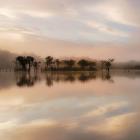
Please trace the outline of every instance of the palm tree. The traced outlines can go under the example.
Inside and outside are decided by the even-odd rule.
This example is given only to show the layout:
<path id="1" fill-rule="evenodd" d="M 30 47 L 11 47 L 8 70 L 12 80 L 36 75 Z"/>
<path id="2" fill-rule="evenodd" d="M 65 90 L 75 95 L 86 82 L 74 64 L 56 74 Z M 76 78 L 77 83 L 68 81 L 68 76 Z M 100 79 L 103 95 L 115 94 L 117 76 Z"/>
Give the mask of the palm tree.
<path id="1" fill-rule="evenodd" d="M 21 56 L 17 56 L 19 57 L 16 57 L 16 63 L 19 63 L 22 68 L 23 71 L 26 71 L 27 69 L 26 64 L 27 66 L 27 61 L 26 57 Z"/>
<path id="2" fill-rule="evenodd" d="M 81 60 L 79 60 L 78 65 L 83 69 L 88 66 L 89 66 L 89 62 L 87 60 L 83 59 Z"/>
<path id="3" fill-rule="evenodd" d="M 46 69 L 48 69 L 51 65 L 53 62 L 53 57 L 51 56 L 49 56 L 45 58 L 46 60 L 45 64 L 46 62 Z"/>
<path id="4" fill-rule="evenodd" d="M 34 69 L 34 72 L 38 72 L 37 71 L 41 63 L 40 61 L 36 62 L 38 61 L 34 61 L 33 65 Z"/>
<path id="5" fill-rule="evenodd" d="M 35 59 L 31 56 L 28 56 L 26 57 L 28 66 L 29 66 L 28 71 L 30 72 L 31 71 L 31 67 L 33 64 Z"/>
<path id="6" fill-rule="evenodd" d="M 60 63 L 61 63 L 59 59 L 56 59 L 55 61 L 57 69 L 59 69 Z"/>
<path id="7" fill-rule="evenodd" d="M 74 66 L 75 62 L 75 60 L 71 60 L 73 59 L 69 60 L 64 60 L 64 64 L 68 66 L 70 68 L 72 68 Z"/>

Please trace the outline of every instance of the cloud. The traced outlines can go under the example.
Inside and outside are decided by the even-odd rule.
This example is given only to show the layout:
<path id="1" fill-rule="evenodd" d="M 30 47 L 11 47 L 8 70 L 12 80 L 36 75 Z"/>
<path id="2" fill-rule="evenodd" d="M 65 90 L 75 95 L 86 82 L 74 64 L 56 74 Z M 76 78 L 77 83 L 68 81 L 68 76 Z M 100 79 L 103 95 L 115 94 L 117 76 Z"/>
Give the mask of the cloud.
<path id="1" fill-rule="evenodd" d="M 55 22 L 60 20 L 61 21 L 65 18 L 69 19 L 74 18 L 78 18 L 73 20 L 69 20 L 68 22 L 72 22 L 70 23 L 74 25 L 71 28 L 72 30 L 75 29 L 76 24 L 80 24 L 78 25 L 81 26 L 81 23 L 77 21 L 81 21 L 84 17 L 85 13 L 88 19 L 92 18 L 91 15 L 92 13 L 94 16 L 98 13 L 98 17 L 103 18 L 105 14 L 107 18 L 106 21 L 100 21 L 102 22 L 95 21 L 98 20 L 94 17 L 93 21 L 98 22 L 98 24 L 98 25 L 94 27 L 98 29 L 97 30 L 105 32 L 113 35 L 117 35 L 126 36 L 126 35 L 122 30 L 122 32 L 110 26 L 107 26 L 105 22 L 111 20 L 116 21 L 118 20 L 123 22 L 122 20 L 128 17 L 122 15 L 126 12 L 127 14 L 128 12 L 121 8 L 120 4 L 121 6 L 120 0 L 118 2 L 114 3 L 114 1 L 104 0 L 98 0 L 100 1 L 94 0 L 90 0 L 86 1 L 84 0 L 80 1 L 68 0 L 62 0 L 61 2 L 57 0 L 52 0 L 54 1 L 48 0 L 35 1 L 29 0 L 30 1 L 24 0 L 21 2 L 15 0 L 11 2 L 7 0 L 8 1 L 4 2 L 0 1 L 1 5 L 0 7 L 1 15 L 2 15 L 10 19 L 14 19 L 16 20 L 21 18 L 25 21 L 23 22 L 27 22 L 24 16 L 29 16 L 35 18 L 43 18 L 47 19 L 48 18 L 53 17 Z M 126 0 L 123 0 L 124 5 L 126 6 L 124 7 L 130 7 L 128 3 L 129 2 L 124 2 Z M 57 24 L 52 24 L 52 25 L 57 27 Z M 87 16 L 88 11 L 89 11 L 91 12 Z M 63 24 L 67 24 L 66 20 Z M 92 10 L 90 11 L 90 7 L 92 7 Z M 79 31 L 77 29 L 77 35 Z M 32 2 L 33 3 L 35 4 L 33 6 Z M 81 28 L 81 32 L 83 32 Z M 9 3 L 9 4 L 6 3 L 10 2 Z M 60 30 L 59 33 L 61 33 Z M 68 32 L 70 31 L 65 31 Z"/>
<path id="2" fill-rule="evenodd" d="M 140 12 L 138 6 L 137 8 L 138 0 L 134 0 L 133 2 L 129 0 L 121 0 L 115 1 L 111 0 L 111 1 L 108 0 L 94 7 L 89 8 L 90 9 L 92 10 L 91 11 L 95 12 L 95 11 L 100 14 L 104 16 L 107 20 L 109 20 L 123 24 L 131 26 L 139 26 L 140 24 L 140 16 L 136 13 L 139 13 Z M 93 8 L 93 11 L 92 9 Z"/>
<path id="3" fill-rule="evenodd" d="M 0 23 L 1 27 L 0 44 L 0 48 L 17 52 L 31 52 L 38 53 L 44 56 L 48 54 L 59 56 L 63 56 L 65 51 L 65 55 L 72 56 L 89 56 L 99 58 L 105 58 L 109 56 L 114 57 L 118 60 L 135 59 L 139 59 L 138 54 L 139 39 L 137 39 L 137 45 L 134 43 L 129 43 L 137 37 L 136 31 L 140 32 L 139 31 L 139 27 L 140 19 L 139 14 L 138 0 L 134 0 L 133 2 L 129 0 L 120 0 L 116 1 L 112 0 L 61 0 L 63 1 L 55 0 L 34 0 L 22 0 L 24 1 L 14 0 L 12 1 L 8 0 L 4 1 L 0 0 L 0 16 L 1 20 Z M 122 55 L 125 51 L 126 55 Z M 9 42 L 6 40 L 10 40 Z M 119 54 L 123 56 L 117 55 Z"/>
<path id="4" fill-rule="evenodd" d="M 21 34 L 24 38 L 24 43 L 21 41 L 17 41 L 14 39 L 10 39 L 10 40 L 5 38 L 5 39 L 0 41 L 1 43 L 1 49 L 8 50 L 18 53 L 24 52 L 29 53 L 33 53 L 40 56 L 45 57 L 48 55 L 51 55 L 55 57 L 89 57 L 95 59 L 100 59 L 100 60 L 104 59 L 108 59 L 108 57 L 114 58 L 116 62 L 117 61 L 122 61 L 135 60 L 139 60 L 139 49 L 138 44 L 131 43 L 131 44 L 124 43 L 124 44 L 119 43 L 107 42 L 100 42 L 98 41 L 94 43 L 82 43 L 84 42 L 79 43 L 75 42 L 59 40 L 55 39 L 45 38 L 46 37 L 42 38 L 37 36 L 25 34 Z M 125 52 L 125 56 L 124 54 Z"/>
<path id="5" fill-rule="evenodd" d="M 117 29 L 114 29 L 111 27 L 102 23 L 101 23 L 94 21 L 87 21 L 86 25 L 87 23 L 87 27 L 88 26 L 97 30 L 101 32 L 113 35 L 117 36 L 128 37 L 128 34 L 124 32 Z"/>
<path id="6" fill-rule="evenodd" d="M 117 113 L 121 112 L 121 110 L 128 106 L 128 103 L 124 102 L 120 102 L 118 103 L 108 104 L 104 106 L 99 107 L 94 110 L 91 111 L 84 115 L 84 117 L 88 117 L 86 118 L 91 117 L 93 118 L 94 117 L 99 117 L 105 115 L 110 116 L 111 114 L 111 117 L 113 113 Z"/>
<path id="7" fill-rule="evenodd" d="M 16 19 L 17 18 L 15 13 L 13 13 L 15 12 L 8 9 L 1 8 L 0 11 L 0 16 L 4 16 L 10 19 Z"/>
<path id="8" fill-rule="evenodd" d="M 41 11 L 30 9 L 32 10 L 25 9 L 21 9 L 7 8 L 0 8 L 0 16 L 4 16 L 5 17 L 13 20 L 17 20 L 23 16 L 26 15 L 27 16 L 39 18 L 48 18 L 52 16 L 53 16 L 53 14 L 47 11 Z"/>
<path id="9" fill-rule="evenodd" d="M 69 11 L 69 9 L 77 11 L 80 14 L 87 11 L 98 12 L 95 14 L 101 15 L 101 14 L 106 16 L 109 19 L 107 20 L 112 20 L 117 21 L 123 23 L 128 23 L 135 25 L 139 25 L 140 20 L 139 19 L 139 15 L 136 13 L 139 13 L 139 9 L 138 7 L 139 1 L 137 0 L 133 0 L 133 2 L 129 0 L 120 0 L 116 1 L 112 0 L 76 0 L 78 1 L 70 0 L 61 0 L 63 1 L 55 0 L 42 0 L 38 1 L 28 0 L 19 1 L 17 0 L 13 0 L 12 2 L 8 0 L 3 1 L 1 0 L 0 2 L 0 6 L 3 10 L 3 14 L 8 16 L 10 17 L 14 17 L 10 11 L 8 9 L 12 9 L 20 11 L 30 11 L 30 13 L 32 13 L 31 11 L 39 12 L 39 13 L 35 15 L 44 15 L 46 12 L 58 14 L 61 16 L 62 15 L 67 11 Z M 2 8 L 6 8 L 7 7 L 7 10 Z"/>

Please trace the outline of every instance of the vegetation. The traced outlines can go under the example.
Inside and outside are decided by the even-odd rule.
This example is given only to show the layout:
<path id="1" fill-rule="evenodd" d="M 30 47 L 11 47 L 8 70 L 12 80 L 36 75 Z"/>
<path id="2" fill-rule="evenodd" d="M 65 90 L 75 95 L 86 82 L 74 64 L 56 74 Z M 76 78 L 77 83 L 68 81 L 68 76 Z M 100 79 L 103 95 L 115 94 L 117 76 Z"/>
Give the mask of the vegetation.
<path id="1" fill-rule="evenodd" d="M 30 72 L 32 67 L 33 67 L 34 71 L 37 71 L 38 68 L 40 63 L 42 62 L 40 62 L 35 60 L 35 58 L 31 56 L 26 56 L 28 57 L 23 56 L 19 56 L 17 57 L 16 58 L 16 63 L 15 70 L 18 71 L 25 71 L 26 73 L 26 71 Z"/>
<path id="2" fill-rule="evenodd" d="M 110 69 L 112 65 L 112 61 L 113 63 L 114 59 L 109 59 L 105 61 L 100 62 L 103 63 L 101 65 L 103 66 L 101 66 L 103 70 L 105 66 L 106 71 L 109 73 L 110 71 Z"/>
<path id="3" fill-rule="evenodd" d="M 79 61 L 78 64 L 82 69 L 85 69 L 86 66 L 87 68 L 89 64 L 87 60 L 82 59 L 82 60 Z"/>
<path id="4" fill-rule="evenodd" d="M 35 72 L 36 71 L 40 68 L 43 71 L 96 71 L 98 69 L 97 66 L 97 62 L 95 61 L 90 60 L 86 59 L 77 60 L 69 59 L 61 60 L 57 58 L 58 59 L 56 59 L 51 56 L 47 56 L 45 59 L 44 64 L 42 60 L 42 65 L 41 62 L 36 60 L 34 57 L 30 56 L 19 56 L 17 57 L 16 58 L 16 68 L 14 68 L 18 71 L 26 71 L 30 72 L 33 68 Z M 102 69 L 106 69 L 107 72 L 109 72 L 113 61 L 115 60 L 113 59 L 109 59 L 107 60 L 101 61 L 101 67 Z M 41 67 L 40 65 L 41 63 Z"/>
<path id="5" fill-rule="evenodd" d="M 57 59 L 55 60 L 56 66 L 56 67 L 58 70 L 61 63 L 59 59 Z"/>
<path id="6" fill-rule="evenodd" d="M 53 57 L 49 56 L 44 59 L 46 60 L 45 63 L 46 65 L 45 70 L 49 69 L 50 68 L 51 68 L 52 63 L 53 65 Z"/>
<path id="7" fill-rule="evenodd" d="M 78 65 L 82 68 L 80 69 L 87 70 L 96 70 L 96 62 L 83 59 L 81 60 L 79 60 Z"/>
<path id="8" fill-rule="evenodd" d="M 76 62 L 74 61 L 76 60 L 64 60 L 64 63 L 66 66 L 67 67 L 70 69 L 74 66 Z"/>

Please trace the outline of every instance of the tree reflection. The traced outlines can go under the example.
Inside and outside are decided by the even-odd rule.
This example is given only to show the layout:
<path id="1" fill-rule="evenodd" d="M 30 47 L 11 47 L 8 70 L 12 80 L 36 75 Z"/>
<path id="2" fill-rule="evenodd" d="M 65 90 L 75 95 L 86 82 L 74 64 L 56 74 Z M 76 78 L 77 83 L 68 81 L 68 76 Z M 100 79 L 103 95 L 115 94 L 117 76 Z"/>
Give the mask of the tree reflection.
<path id="1" fill-rule="evenodd" d="M 72 74 L 67 74 L 64 80 L 66 81 L 73 82 L 71 83 L 75 82 L 76 79 L 74 75 Z"/>
<path id="2" fill-rule="evenodd" d="M 113 80 L 111 75 L 110 72 L 103 72 L 102 70 L 102 80 L 106 80 L 112 83 L 114 83 L 114 80 Z"/>
<path id="3" fill-rule="evenodd" d="M 26 87 L 30 87 L 34 86 L 35 83 L 40 79 L 38 75 L 38 73 L 30 74 L 32 73 L 26 72 L 17 72 L 15 73 L 16 77 L 16 82 L 17 86 L 21 87 L 28 86 Z"/>
<path id="4" fill-rule="evenodd" d="M 53 86 L 53 78 L 52 80 L 53 76 L 52 73 L 47 73 L 46 76 L 46 85 L 49 87 Z"/>
<path id="5" fill-rule="evenodd" d="M 47 72 L 46 75 L 46 85 L 50 87 L 53 86 L 53 82 L 69 82 L 74 83 L 76 81 L 82 82 L 86 82 L 90 80 L 96 79 L 96 73 L 90 72 L 89 74 L 88 72 L 86 73 L 82 72 L 84 73 L 79 72 L 77 73 L 68 72 L 64 73 L 60 72 Z"/>
<path id="6" fill-rule="evenodd" d="M 46 81 L 46 85 L 50 87 L 54 85 L 54 83 L 60 83 L 64 82 L 64 83 L 68 82 L 73 84 L 74 83 L 79 82 L 84 83 L 92 81 L 95 81 L 99 79 L 107 82 L 114 83 L 116 77 L 126 77 L 130 79 L 136 79 L 140 78 L 140 71 L 128 71 L 130 72 L 123 70 L 125 71 L 120 70 L 116 71 L 112 71 L 109 73 L 105 70 L 101 71 L 93 72 L 85 72 L 87 71 L 81 72 L 45 72 L 47 73 L 37 71 L 33 72 L 33 71 L 29 73 L 30 72 L 16 71 L 15 73 L 11 72 L 0 72 L 0 90 L 4 88 L 8 88 L 15 85 L 15 82 L 18 87 L 23 87 L 25 86 L 30 87 L 34 86 L 37 82 L 41 80 L 45 80 Z"/>
<path id="7" fill-rule="evenodd" d="M 80 82 L 84 83 L 92 80 L 95 80 L 100 77 L 100 74 L 99 74 L 95 72 L 64 72 L 66 73 L 62 72 L 49 72 L 45 73 L 45 78 L 43 74 L 43 76 L 46 80 L 46 85 L 49 87 L 53 86 L 55 81 L 55 83 L 62 82 L 68 82 L 73 83 L 77 81 Z M 28 86 L 26 87 L 31 87 L 35 85 L 36 82 L 40 80 L 39 76 L 41 74 L 37 72 L 33 73 L 23 72 L 17 72 L 15 73 L 16 75 L 16 82 L 17 86 L 21 87 Z M 111 75 L 112 74 L 104 72 L 106 73 L 102 73 L 102 80 L 108 80 L 110 82 L 115 82 L 112 79 Z"/>
<path id="8" fill-rule="evenodd" d="M 86 82 L 93 79 L 96 79 L 96 73 L 91 73 L 85 74 L 87 73 L 81 73 L 79 77 L 78 76 L 78 80 L 82 82 Z"/>

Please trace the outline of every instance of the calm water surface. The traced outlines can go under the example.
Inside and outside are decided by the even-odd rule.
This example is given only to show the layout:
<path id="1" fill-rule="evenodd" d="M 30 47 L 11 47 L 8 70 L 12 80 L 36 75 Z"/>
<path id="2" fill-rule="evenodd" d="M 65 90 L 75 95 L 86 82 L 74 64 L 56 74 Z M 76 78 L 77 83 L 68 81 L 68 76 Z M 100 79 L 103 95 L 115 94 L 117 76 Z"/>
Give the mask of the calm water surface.
<path id="1" fill-rule="evenodd" d="M 0 74 L 0 140 L 140 140 L 140 71 L 116 71 L 109 74 L 100 72 L 94 73 L 88 72 L 82 73 L 54 73 L 34 74 L 2 72 Z"/>

